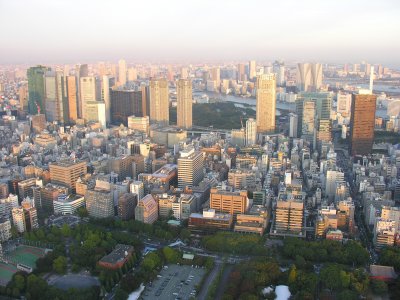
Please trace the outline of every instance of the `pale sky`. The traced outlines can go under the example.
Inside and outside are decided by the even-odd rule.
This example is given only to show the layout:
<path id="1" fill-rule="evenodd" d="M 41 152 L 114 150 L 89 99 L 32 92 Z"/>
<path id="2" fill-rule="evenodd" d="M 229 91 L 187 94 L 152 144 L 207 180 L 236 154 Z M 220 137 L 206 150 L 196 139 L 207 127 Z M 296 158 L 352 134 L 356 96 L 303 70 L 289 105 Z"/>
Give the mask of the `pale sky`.
<path id="1" fill-rule="evenodd" d="M 94 62 L 100 60 L 116 61 L 123 57 L 129 62 L 188 62 L 246 60 L 268 61 L 278 58 L 288 60 L 334 62 L 358 62 L 362 60 L 394 66 L 400 66 L 400 0 L 394 0 L 235 0 L 49 0 L 0 0 L 0 63 L 59 63 Z"/>

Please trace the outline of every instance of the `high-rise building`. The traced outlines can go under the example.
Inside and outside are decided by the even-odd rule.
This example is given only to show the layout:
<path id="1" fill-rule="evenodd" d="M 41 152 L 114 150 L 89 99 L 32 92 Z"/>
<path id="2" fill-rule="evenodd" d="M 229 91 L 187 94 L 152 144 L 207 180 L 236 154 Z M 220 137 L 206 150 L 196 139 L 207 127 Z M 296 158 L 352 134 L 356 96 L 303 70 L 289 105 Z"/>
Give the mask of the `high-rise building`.
<path id="1" fill-rule="evenodd" d="M 256 61 L 252 60 L 250 61 L 249 62 L 249 79 L 252 80 L 256 77 Z"/>
<path id="2" fill-rule="evenodd" d="M 289 116 L 289 137 L 296 138 L 298 137 L 298 115 L 293 113 L 290 113 Z"/>
<path id="3" fill-rule="evenodd" d="M 322 85 L 322 65 L 318 63 L 299 63 L 297 66 L 297 79 L 296 77 L 297 84 L 297 88 L 301 91 L 315 91 L 319 90 Z"/>
<path id="4" fill-rule="evenodd" d="M 246 128 L 245 139 L 246 146 L 248 146 L 255 145 L 257 141 L 257 125 L 256 120 L 252 119 L 254 118 L 249 118 L 246 122 Z"/>
<path id="5" fill-rule="evenodd" d="M 180 79 L 177 83 L 177 126 L 183 128 L 187 129 L 192 127 L 192 101 L 193 103 L 192 94 L 192 85 L 190 80 Z"/>
<path id="6" fill-rule="evenodd" d="M 158 205 L 156 201 L 152 195 L 148 193 L 145 197 L 138 201 L 138 203 L 135 209 L 135 220 L 145 223 L 151 224 L 155 222 L 158 218 Z"/>
<path id="7" fill-rule="evenodd" d="M 137 199 L 138 201 L 141 200 L 144 196 L 144 185 L 142 181 L 133 181 L 130 186 L 130 192 L 137 195 Z"/>
<path id="8" fill-rule="evenodd" d="M 45 72 L 50 69 L 46 68 L 48 67 L 38 65 L 38 66 L 29 68 L 27 72 L 28 82 L 28 112 L 33 115 L 40 114 L 45 112 Z"/>
<path id="9" fill-rule="evenodd" d="M 153 123 L 160 123 L 164 125 L 169 125 L 169 96 L 168 83 L 166 79 L 160 79 L 156 80 L 150 80 L 150 121 Z"/>
<path id="10" fill-rule="evenodd" d="M 240 81 L 245 81 L 247 80 L 245 64 L 241 63 L 239 65 L 238 63 L 237 72 L 237 80 Z"/>
<path id="11" fill-rule="evenodd" d="M 203 167 L 203 152 L 196 152 L 193 147 L 188 147 L 188 148 L 180 152 L 180 157 L 178 160 L 178 184 L 179 188 L 184 188 L 188 186 L 191 187 L 196 186 L 200 183 L 204 176 Z"/>
<path id="12" fill-rule="evenodd" d="M 137 194 L 125 193 L 120 196 L 118 200 L 118 217 L 122 220 L 129 220 L 134 218 L 135 214 L 135 208 L 137 204 Z"/>
<path id="13" fill-rule="evenodd" d="M 128 81 L 131 82 L 136 81 L 138 78 L 137 74 L 137 70 L 134 68 L 128 68 Z"/>
<path id="14" fill-rule="evenodd" d="M 337 113 L 339 113 L 344 117 L 350 117 L 351 113 L 351 109 L 352 95 L 350 94 L 338 93 L 337 96 Z"/>
<path id="15" fill-rule="evenodd" d="M 47 71 L 45 74 L 45 107 L 46 119 L 51 122 L 56 121 L 64 122 L 68 117 L 68 105 L 66 93 L 66 89 L 64 87 L 65 83 L 63 73 L 59 71 Z"/>
<path id="16" fill-rule="evenodd" d="M 261 133 L 274 132 L 275 130 L 276 99 L 276 89 L 275 74 L 264 74 L 257 76 L 256 84 L 256 110 L 257 132 Z"/>
<path id="17" fill-rule="evenodd" d="M 134 115 L 139 117 L 143 116 L 143 91 L 125 90 L 111 90 L 111 122 L 114 124 L 120 125 L 122 122 L 124 125 L 128 125 L 128 117 Z"/>
<path id="18" fill-rule="evenodd" d="M 101 99 L 105 104 L 106 119 L 106 123 L 109 124 L 111 121 L 111 116 L 110 111 L 111 107 L 110 98 L 110 79 L 109 77 L 104 75 L 105 76 L 102 76 L 100 85 L 101 91 Z"/>
<path id="19" fill-rule="evenodd" d="M 67 94 L 68 110 L 68 118 L 70 122 L 75 122 L 78 118 L 78 91 L 77 80 L 76 76 L 67 76 L 66 79 Z"/>
<path id="20" fill-rule="evenodd" d="M 90 217 L 97 218 L 105 218 L 114 217 L 114 204 L 112 194 L 110 190 L 100 189 L 95 188 L 94 190 L 87 190 L 85 196 L 86 203 L 86 207 L 88 211 Z"/>
<path id="21" fill-rule="evenodd" d="M 87 169 L 86 162 L 77 162 L 66 160 L 65 161 L 61 161 L 54 163 L 49 164 L 50 176 L 52 183 L 60 184 L 69 188 L 74 193 L 76 186 L 76 182 L 78 178 L 87 173 Z"/>
<path id="22" fill-rule="evenodd" d="M 273 71 L 271 71 L 275 74 L 276 78 L 276 82 L 278 86 L 283 86 L 285 83 L 285 67 L 283 62 L 281 61 L 275 61 L 273 64 Z"/>
<path id="23" fill-rule="evenodd" d="M 21 85 L 18 90 L 19 102 L 21 110 L 26 111 L 28 110 L 28 85 L 25 83 Z"/>
<path id="24" fill-rule="evenodd" d="M 87 120 L 87 116 L 88 104 L 90 107 L 91 103 L 92 103 L 97 101 L 96 90 L 96 82 L 95 77 L 80 77 L 80 97 L 82 116 L 83 119 Z"/>
<path id="25" fill-rule="evenodd" d="M 210 72 L 211 78 L 214 82 L 215 80 L 217 90 L 219 91 L 220 89 L 221 77 L 220 72 L 220 68 L 218 67 L 213 67 Z"/>
<path id="26" fill-rule="evenodd" d="M 8 240 L 12 237 L 11 230 L 11 225 L 10 220 L 6 217 L 0 217 L 0 242 L 4 242 Z"/>
<path id="27" fill-rule="evenodd" d="M 22 233 L 26 231 L 26 227 L 25 216 L 24 211 L 22 207 L 18 207 L 20 208 L 13 208 L 12 211 L 12 217 L 13 223 L 16 229 L 19 233 Z"/>
<path id="28" fill-rule="evenodd" d="M 350 132 L 351 152 L 352 155 L 366 155 L 371 153 L 373 144 L 374 136 L 375 119 L 376 103 L 376 95 L 366 94 L 352 94 L 351 117 L 351 128 Z"/>
<path id="29" fill-rule="evenodd" d="M 124 86 L 126 84 L 127 80 L 127 65 L 125 60 L 124 59 L 120 59 L 118 63 L 118 82 L 120 86 Z"/>
<path id="30" fill-rule="evenodd" d="M 46 118 L 44 114 L 36 114 L 38 115 L 33 115 L 31 118 L 31 125 L 33 132 L 37 134 L 42 132 L 46 127 Z"/>

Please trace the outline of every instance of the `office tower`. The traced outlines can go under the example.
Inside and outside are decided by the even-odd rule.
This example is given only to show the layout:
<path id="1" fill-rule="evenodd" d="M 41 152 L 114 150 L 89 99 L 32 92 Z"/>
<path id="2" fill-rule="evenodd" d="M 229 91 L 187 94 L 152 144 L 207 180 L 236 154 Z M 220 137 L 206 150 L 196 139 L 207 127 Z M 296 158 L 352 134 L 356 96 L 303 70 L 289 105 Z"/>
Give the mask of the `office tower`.
<path id="1" fill-rule="evenodd" d="M 245 136 L 246 142 L 245 140 L 246 146 L 251 146 L 256 144 L 257 140 L 257 125 L 256 120 L 252 119 L 254 118 L 249 118 L 246 122 L 246 131 Z"/>
<path id="2" fill-rule="evenodd" d="M 231 132 L 231 144 L 235 146 L 235 145 L 241 147 L 245 145 L 246 134 L 244 129 L 243 128 L 241 129 L 232 129 Z"/>
<path id="3" fill-rule="evenodd" d="M 145 223 L 150 224 L 154 223 L 158 218 L 158 204 L 154 198 L 150 193 L 143 198 L 139 200 L 137 205 L 135 209 L 135 220 Z"/>
<path id="4" fill-rule="evenodd" d="M 93 218 L 105 218 L 114 217 L 114 204 L 112 194 L 110 190 L 100 189 L 97 188 L 93 190 L 87 190 L 85 196 L 86 203 L 86 207 L 88 211 L 89 216 Z"/>
<path id="5" fill-rule="evenodd" d="M 400 100 L 391 100 L 387 105 L 387 116 L 391 117 L 395 116 L 395 117 L 400 115 Z"/>
<path id="6" fill-rule="evenodd" d="M 297 138 L 298 136 L 298 115 L 293 113 L 290 113 L 289 116 L 289 137 L 293 138 Z"/>
<path id="7" fill-rule="evenodd" d="M 192 101 L 193 103 L 192 94 L 192 85 L 190 80 L 180 79 L 177 83 L 177 126 L 183 128 L 187 129 L 192 127 Z"/>
<path id="8" fill-rule="evenodd" d="M 57 121 L 61 122 L 65 122 L 68 118 L 68 104 L 63 73 L 59 71 L 47 71 L 45 74 L 45 99 L 46 119 L 50 122 Z"/>
<path id="9" fill-rule="evenodd" d="M 137 70 L 134 68 L 128 68 L 128 81 L 131 82 L 136 81 L 138 78 L 137 74 Z"/>
<path id="10" fill-rule="evenodd" d="M 219 91 L 220 87 L 221 80 L 220 69 L 219 67 L 215 67 L 213 68 L 212 68 L 210 73 L 211 77 L 212 80 L 216 82 L 216 86 L 218 91 Z"/>
<path id="11" fill-rule="evenodd" d="M 317 141 L 320 142 L 330 142 L 332 139 L 332 122 L 333 121 L 324 119 L 325 120 L 319 120 L 317 124 L 318 125 L 317 132 Z"/>
<path id="12" fill-rule="evenodd" d="M 110 81 L 109 77 L 104 75 L 105 76 L 102 76 L 100 84 L 101 92 L 101 99 L 105 104 L 106 119 L 106 123 L 109 124 L 111 121 L 111 116 L 110 111 L 111 107 L 110 98 Z"/>
<path id="13" fill-rule="evenodd" d="M 70 122 L 75 122 L 78 118 L 78 95 L 77 80 L 76 76 L 67 76 L 66 79 L 67 94 L 68 110 L 68 118 Z"/>
<path id="14" fill-rule="evenodd" d="M 25 227 L 26 231 L 30 231 L 34 229 L 38 229 L 39 227 L 37 214 L 37 210 L 35 207 L 34 208 L 30 202 L 23 201 L 21 204 L 23 209 L 25 220 Z"/>
<path id="15" fill-rule="evenodd" d="M 374 72 L 374 66 L 370 67 L 370 74 L 369 89 L 371 95 L 373 92 L 373 88 Z"/>
<path id="16" fill-rule="evenodd" d="M 283 86 L 285 83 L 285 67 L 283 62 L 281 61 L 275 61 L 273 64 L 273 71 L 271 71 L 275 74 L 276 78 L 276 82 L 278 86 Z"/>
<path id="17" fill-rule="evenodd" d="M 29 179 L 28 179 L 18 182 L 18 193 L 20 201 L 27 197 L 33 197 L 33 193 L 32 186 L 33 188 L 36 184 L 36 180 L 35 178 L 31 178 Z"/>
<path id="18" fill-rule="evenodd" d="M 166 79 L 159 79 L 155 80 L 150 80 L 150 121 L 153 123 L 159 123 L 165 125 L 169 125 L 169 96 L 168 83 Z"/>
<path id="19" fill-rule="evenodd" d="M 125 60 L 124 59 L 120 59 L 118 63 L 118 80 L 119 86 L 123 86 L 126 84 L 127 80 L 127 65 Z"/>
<path id="20" fill-rule="evenodd" d="M 310 100 L 304 100 L 303 103 L 302 123 L 301 126 L 301 137 L 306 139 L 311 142 L 313 141 L 314 136 L 316 128 L 316 121 L 315 102 Z"/>
<path id="21" fill-rule="evenodd" d="M 137 203 L 137 195 L 135 194 L 126 193 L 122 195 L 121 195 L 118 200 L 118 217 L 122 220 L 129 220 L 134 218 L 135 214 L 135 210 Z"/>
<path id="22" fill-rule="evenodd" d="M 85 121 L 88 122 L 96 122 L 100 123 L 101 126 L 104 130 L 106 127 L 106 113 L 105 104 L 104 102 L 96 101 L 87 101 L 85 104 L 85 110 L 84 108 L 85 114 Z"/>
<path id="23" fill-rule="evenodd" d="M 239 65 L 238 63 L 237 72 L 237 80 L 240 81 L 246 81 L 247 79 L 245 67 L 245 64 L 240 63 Z"/>
<path id="24" fill-rule="evenodd" d="M 0 241 L 1 243 L 6 241 L 10 239 L 12 237 L 11 230 L 11 225 L 10 220 L 6 217 L 2 217 L 4 216 L 0 217 Z"/>
<path id="25" fill-rule="evenodd" d="M 235 189 L 254 188 L 255 188 L 256 184 L 256 174 L 255 172 L 251 170 L 239 169 L 230 169 L 228 175 L 228 184 Z"/>
<path id="26" fill-rule="evenodd" d="M 191 187 L 196 186 L 200 183 L 204 176 L 203 169 L 203 156 L 202 152 L 196 152 L 193 147 L 189 147 L 180 152 L 180 157 L 178 160 L 178 184 L 179 188 L 184 188 L 188 186 Z"/>
<path id="27" fill-rule="evenodd" d="M 26 111 L 28 110 L 28 85 L 25 83 L 21 85 L 18 90 L 19 102 L 21 110 Z"/>
<path id="28" fill-rule="evenodd" d="M 210 208 L 218 212 L 228 213 L 232 215 L 242 214 L 248 211 L 248 204 L 247 191 L 245 190 L 236 191 L 219 188 L 211 188 L 210 195 Z"/>
<path id="29" fill-rule="evenodd" d="M 149 116 L 139 117 L 133 115 L 128 117 L 128 128 L 133 129 L 133 130 L 147 134 L 149 134 Z"/>
<path id="30" fill-rule="evenodd" d="M 19 207 L 20 208 L 13 208 L 12 211 L 12 217 L 13 223 L 16 229 L 19 233 L 22 233 L 26 231 L 25 215 L 24 212 L 23 208 Z"/>
<path id="31" fill-rule="evenodd" d="M 376 103 L 376 95 L 366 94 L 352 94 L 351 117 L 351 128 L 350 132 L 351 154 L 354 155 L 366 155 L 371 153 L 373 144 L 374 136 L 375 119 Z"/>
<path id="32" fill-rule="evenodd" d="M 144 197 L 144 185 L 142 181 L 133 181 L 130 186 L 130 192 L 137 195 L 137 199 L 138 201 Z"/>
<path id="33" fill-rule="evenodd" d="M 288 200 L 278 199 L 276 205 L 275 212 L 275 216 L 274 233 L 287 234 L 298 234 L 302 233 L 303 223 L 304 203 L 298 199 L 290 198 L 286 199 Z"/>
<path id="34" fill-rule="evenodd" d="M 344 181 L 344 173 L 340 171 L 330 170 L 328 170 L 326 174 L 326 178 L 325 195 L 330 199 L 328 200 L 333 200 L 335 195 L 336 191 L 337 184 Z"/>
<path id="35" fill-rule="evenodd" d="M 337 113 L 339 113 L 344 117 L 350 117 L 351 111 L 352 94 L 344 94 L 339 92 L 337 95 Z"/>
<path id="36" fill-rule="evenodd" d="M 79 77 L 88 77 L 89 75 L 89 69 L 87 64 L 80 64 L 82 65 L 78 65 L 79 69 Z"/>
<path id="37" fill-rule="evenodd" d="M 69 188 L 73 192 L 75 192 L 76 184 L 77 179 L 83 175 L 87 174 L 87 169 L 86 162 L 76 162 L 68 160 L 63 160 L 65 161 L 61 161 L 49 164 L 50 178 L 52 183 L 60 184 Z"/>
<path id="38" fill-rule="evenodd" d="M 317 91 L 322 85 L 322 65 L 318 63 L 299 63 L 297 66 L 297 88 L 301 91 Z"/>
<path id="39" fill-rule="evenodd" d="M 80 94 L 82 118 L 86 120 L 87 120 L 87 115 L 88 103 L 92 103 L 97 101 L 96 92 L 96 82 L 95 77 L 80 77 Z"/>
<path id="40" fill-rule="evenodd" d="M 275 74 L 264 74 L 257 76 L 256 84 L 256 110 L 257 132 L 262 133 L 274 132 L 275 128 L 276 99 L 276 89 Z"/>
<path id="41" fill-rule="evenodd" d="M 140 87 L 140 89 L 142 93 L 142 110 L 143 116 L 149 116 L 150 118 L 150 87 L 148 86 L 144 83 L 142 83 Z"/>
<path id="42" fill-rule="evenodd" d="M 256 75 L 256 61 L 252 60 L 250 61 L 249 62 L 249 79 L 252 80 L 256 77 L 257 73 Z"/>
<path id="43" fill-rule="evenodd" d="M 28 112 L 33 115 L 40 114 L 45 112 L 45 72 L 49 70 L 46 66 L 38 66 L 29 68 L 27 71 L 28 85 Z"/>
<path id="44" fill-rule="evenodd" d="M 307 120 L 303 122 L 304 112 L 303 114 L 304 102 L 314 102 L 315 117 L 314 119 L 315 123 L 312 125 L 311 123 L 308 127 L 312 126 L 317 127 L 320 120 L 330 120 L 330 116 L 332 104 L 332 93 L 322 92 L 311 92 L 309 93 L 303 92 L 298 95 L 296 102 L 296 113 L 298 116 L 298 135 L 301 136 L 303 131 L 302 124 L 307 124 Z M 311 113 L 309 110 L 307 114 L 308 119 L 311 117 Z M 307 108 L 311 110 L 311 104 L 307 104 Z M 305 132 L 310 132 L 307 128 Z"/>
<path id="45" fill-rule="evenodd" d="M 114 124 L 119 125 L 122 123 L 127 126 L 128 123 L 128 117 L 133 115 L 138 116 L 143 116 L 143 91 L 125 90 L 111 90 L 111 107 L 110 111 L 111 115 L 111 122 Z"/>
<path id="46" fill-rule="evenodd" d="M 7 183 L 0 183 L 0 199 L 2 199 L 7 198 L 9 194 L 9 190 L 8 185 Z"/>

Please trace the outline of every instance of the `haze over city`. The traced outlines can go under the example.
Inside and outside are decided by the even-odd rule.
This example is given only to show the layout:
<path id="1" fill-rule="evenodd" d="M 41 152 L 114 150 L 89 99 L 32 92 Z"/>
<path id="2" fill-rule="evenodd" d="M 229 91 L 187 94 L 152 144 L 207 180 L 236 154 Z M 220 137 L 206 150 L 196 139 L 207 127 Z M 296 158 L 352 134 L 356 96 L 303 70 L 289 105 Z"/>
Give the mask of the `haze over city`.
<path id="1" fill-rule="evenodd" d="M 384 63 L 390 66 L 399 66 L 400 41 L 398 37 L 400 25 L 400 1 L 320 1 L 316 0 L 262 1 L 255 0 L 245 1 L 121 1 L 91 0 L 87 1 L 65 0 L 12 1 L 0 0 L 0 31 L 2 37 L 0 63 L 58 63 L 91 62 L 98 60 L 116 60 L 123 57 L 132 62 L 196 62 L 256 59 L 261 60 L 280 58 L 287 60 L 334 62 L 363 60 Z"/>

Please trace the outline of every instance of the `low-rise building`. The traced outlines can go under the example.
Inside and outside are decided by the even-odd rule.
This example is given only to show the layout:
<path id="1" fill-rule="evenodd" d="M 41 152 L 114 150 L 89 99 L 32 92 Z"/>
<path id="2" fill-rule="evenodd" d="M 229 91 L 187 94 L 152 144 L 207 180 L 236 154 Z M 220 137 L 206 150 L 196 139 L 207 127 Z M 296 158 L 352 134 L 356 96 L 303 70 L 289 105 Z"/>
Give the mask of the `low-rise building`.
<path id="1" fill-rule="evenodd" d="M 63 215 L 74 214 L 78 208 L 85 206 L 85 198 L 82 196 L 72 194 L 68 195 L 62 194 L 58 196 L 57 200 L 54 201 L 54 214 L 59 215 Z"/>
<path id="2" fill-rule="evenodd" d="M 113 251 L 109 254 L 103 257 L 98 263 L 98 265 L 104 268 L 112 270 L 116 270 L 122 268 L 127 261 L 131 258 L 134 251 L 134 247 L 129 245 L 119 244 L 117 244 Z"/>
<path id="3" fill-rule="evenodd" d="M 230 214 L 221 213 L 217 213 L 214 209 L 207 209 L 209 210 L 204 210 L 202 214 L 198 213 L 192 213 L 189 217 L 189 230 L 193 232 L 200 232 L 209 233 L 218 231 L 223 230 L 227 231 L 231 230 L 233 222 L 233 216 Z"/>

